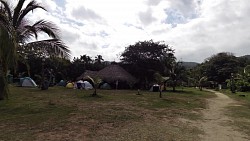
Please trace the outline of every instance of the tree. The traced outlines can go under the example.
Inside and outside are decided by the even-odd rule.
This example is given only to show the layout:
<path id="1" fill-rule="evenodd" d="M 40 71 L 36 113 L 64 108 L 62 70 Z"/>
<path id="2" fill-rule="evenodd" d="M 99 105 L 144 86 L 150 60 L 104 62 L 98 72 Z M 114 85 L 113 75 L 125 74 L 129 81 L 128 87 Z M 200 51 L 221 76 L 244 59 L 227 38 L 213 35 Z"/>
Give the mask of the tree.
<path id="1" fill-rule="evenodd" d="M 27 14 L 36 9 L 40 9 L 47 10 L 38 4 L 33 0 L 28 3 L 26 7 L 24 7 L 25 0 L 19 0 L 17 4 L 13 10 L 10 4 L 4 0 L 0 0 L 0 17 L 1 31 L 5 35 L 1 37 L 1 41 L 3 41 L 2 38 L 7 37 L 11 37 L 9 39 L 10 43 L 4 44 L 1 45 L 1 50 L 7 48 L 11 50 L 7 55 L 14 56 L 18 52 L 19 56 L 24 58 L 30 54 L 34 54 L 38 56 L 46 56 L 44 57 L 58 56 L 62 57 L 69 58 L 70 54 L 68 47 L 64 45 L 64 44 L 60 39 L 59 35 L 57 33 L 58 29 L 50 22 L 44 20 L 40 20 L 31 25 L 28 19 L 26 18 Z M 44 33 L 53 39 L 48 39 L 39 41 L 29 42 L 31 38 L 38 38 L 39 33 Z M 5 56 L 1 56 L 2 58 L 0 63 L 1 63 L 3 67 L 7 67 L 4 65 L 9 61 L 13 63 L 16 57 L 11 58 Z M 6 62 L 7 58 L 11 59 Z M 1 85 L 0 87 L 6 87 L 2 85 Z M 4 93 L 1 90 L 0 93 Z M 5 70 L 2 71 L 5 73 Z"/>
<path id="2" fill-rule="evenodd" d="M 225 80 L 229 79 L 231 75 L 231 73 L 237 73 L 237 72 L 239 69 L 240 63 L 237 59 L 232 53 L 223 52 L 212 56 L 210 58 L 206 59 L 204 63 L 203 64 L 205 75 L 208 79 L 208 81 L 214 81 L 220 84 L 224 82 L 225 82 Z"/>
<path id="3" fill-rule="evenodd" d="M 97 96 L 97 89 L 99 85 L 102 81 L 101 79 L 97 77 L 93 77 L 87 76 L 87 77 L 90 81 L 94 88 L 94 91 L 92 95 L 93 97 Z"/>
<path id="4" fill-rule="evenodd" d="M 168 68 L 168 73 L 170 77 L 170 79 L 172 82 L 173 92 L 177 91 L 176 90 L 177 83 L 178 81 L 182 81 L 184 79 L 185 75 L 185 67 L 181 65 L 181 62 L 177 62 L 173 61 L 175 62 L 170 63 L 169 67 L 171 68 L 169 70 Z"/>
<path id="5" fill-rule="evenodd" d="M 83 62 L 84 66 L 85 71 L 87 68 L 88 68 L 90 63 L 92 63 L 92 61 L 91 57 L 85 54 L 86 55 L 80 55 L 80 60 Z"/>
<path id="6" fill-rule="evenodd" d="M 6 79 L 8 68 L 11 66 L 9 65 L 14 65 L 16 56 L 15 55 L 15 50 L 17 46 L 16 43 L 14 36 L 15 35 L 14 31 L 11 26 L 9 28 L 9 26 L 5 24 L 4 20 L 6 20 L 6 18 L 4 14 L 2 13 L 2 9 L 0 9 L 0 19 L 3 19 L 1 20 L 0 21 L 0 100 L 2 100 L 6 98 L 8 98 L 8 93 L 9 93 L 7 80 Z"/>
<path id="7" fill-rule="evenodd" d="M 57 32 L 58 32 L 58 28 L 52 23 L 48 21 L 44 20 L 40 20 L 31 25 L 29 24 L 31 24 L 27 18 L 26 19 L 27 14 L 36 9 L 41 9 L 46 10 L 45 8 L 41 6 L 33 0 L 28 3 L 26 7 L 24 7 L 24 2 L 27 0 L 19 0 L 17 4 L 13 10 L 10 5 L 7 1 L 3 0 L 0 0 L 1 8 L 2 10 L 2 14 L 6 16 L 6 20 L 1 20 L 1 23 L 2 22 L 15 30 L 15 35 L 16 41 L 18 44 L 17 52 L 23 57 L 27 55 L 28 54 L 35 54 L 39 56 L 46 56 L 44 57 L 55 56 L 66 57 L 67 59 L 70 55 L 70 51 L 68 49 L 60 39 L 60 38 Z M 53 39 L 48 39 L 39 41 L 29 42 L 28 41 L 33 38 L 37 39 L 39 34 L 40 33 L 44 33 Z"/>
<path id="8" fill-rule="evenodd" d="M 203 86 L 206 81 L 207 81 L 207 77 L 205 76 L 204 76 L 200 78 L 199 81 L 199 88 L 201 92 L 203 87 Z"/>
<path id="9" fill-rule="evenodd" d="M 140 83 L 141 87 L 147 88 L 151 82 L 152 83 L 154 81 L 154 77 L 153 76 L 155 72 L 163 73 L 164 69 L 164 67 L 162 63 L 161 62 L 161 58 L 164 56 L 168 57 L 173 56 L 174 56 L 174 50 L 169 47 L 169 46 L 162 42 L 154 42 L 153 40 L 149 40 L 149 41 L 138 42 L 133 45 L 129 45 L 121 55 L 121 60 L 123 65 L 127 70 L 129 72 L 139 80 L 139 85 Z"/>
<path id="10" fill-rule="evenodd" d="M 102 59 L 102 55 L 97 55 L 95 58 L 95 62 L 101 64 L 103 60 L 104 61 L 103 57 Z"/>
<path id="11" fill-rule="evenodd" d="M 161 89 L 162 85 L 164 82 L 165 81 L 163 77 L 160 73 L 156 72 L 154 75 L 154 78 L 156 82 L 160 85 L 159 91 L 160 91 L 159 97 L 162 98 L 162 90 Z"/>

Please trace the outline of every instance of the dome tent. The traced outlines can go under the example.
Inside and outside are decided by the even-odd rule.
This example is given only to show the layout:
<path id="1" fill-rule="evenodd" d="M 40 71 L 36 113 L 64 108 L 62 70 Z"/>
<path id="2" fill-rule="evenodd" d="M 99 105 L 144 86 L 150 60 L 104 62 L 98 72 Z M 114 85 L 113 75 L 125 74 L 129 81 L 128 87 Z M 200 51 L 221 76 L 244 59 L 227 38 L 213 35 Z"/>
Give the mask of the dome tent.
<path id="1" fill-rule="evenodd" d="M 25 87 L 37 87 L 37 85 L 33 79 L 29 77 L 23 77 L 25 78 L 20 78 L 20 86 Z"/>

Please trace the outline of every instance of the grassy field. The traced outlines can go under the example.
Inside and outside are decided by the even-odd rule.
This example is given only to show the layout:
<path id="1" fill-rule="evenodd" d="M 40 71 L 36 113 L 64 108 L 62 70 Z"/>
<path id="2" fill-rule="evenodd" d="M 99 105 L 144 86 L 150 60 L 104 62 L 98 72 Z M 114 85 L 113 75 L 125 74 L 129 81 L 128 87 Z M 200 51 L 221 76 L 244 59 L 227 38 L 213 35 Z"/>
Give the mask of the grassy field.
<path id="1" fill-rule="evenodd" d="M 99 97 L 91 97 L 93 90 L 81 90 L 67 89 L 63 87 L 51 87 L 46 91 L 42 91 L 36 88 L 29 88 L 15 87 L 11 86 L 11 94 L 8 101 L 0 101 L 0 140 L 6 141 L 21 140 L 29 141 L 38 140 L 42 141 L 47 140 L 59 141 L 68 140 L 92 140 L 133 141 L 144 140 L 148 141 L 155 140 L 161 141 L 170 140 L 199 140 L 199 135 L 203 133 L 196 127 L 191 127 L 180 119 L 192 120 L 196 120 L 201 118 L 200 110 L 206 107 L 205 99 L 214 96 L 207 92 L 203 92 L 190 88 L 186 88 L 182 91 L 174 93 L 169 91 L 163 93 L 163 98 L 159 99 L 159 93 L 145 91 L 141 91 L 141 95 L 136 95 L 138 91 L 126 90 L 97 90 Z"/>
<path id="2" fill-rule="evenodd" d="M 222 90 L 221 92 L 226 94 L 230 97 L 238 101 L 240 103 L 235 105 L 235 104 L 229 107 L 228 110 L 227 115 L 231 116 L 233 118 L 234 122 L 230 123 L 233 125 L 239 129 L 237 130 L 239 130 L 245 133 L 250 136 L 250 92 L 237 92 L 234 94 L 229 90 Z"/>

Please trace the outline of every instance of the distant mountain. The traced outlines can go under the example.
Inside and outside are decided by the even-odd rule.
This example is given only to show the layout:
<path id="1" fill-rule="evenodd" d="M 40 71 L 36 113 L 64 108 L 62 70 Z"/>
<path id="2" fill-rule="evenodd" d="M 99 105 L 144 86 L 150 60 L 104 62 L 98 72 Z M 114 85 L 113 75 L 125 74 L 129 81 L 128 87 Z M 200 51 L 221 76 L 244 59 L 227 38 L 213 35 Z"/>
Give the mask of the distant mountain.
<path id="1" fill-rule="evenodd" d="M 250 55 L 245 55 L 243 56 L 238 57 L 241 58 L 248 58 L 246 59 L 250 60 Z"/>
<path id="2" fill-rule="evenodd" d="M 200 63 L 192 62 L 182 62 L 182 64 L 185 68 L 190 69 L 195 67 Z"/>

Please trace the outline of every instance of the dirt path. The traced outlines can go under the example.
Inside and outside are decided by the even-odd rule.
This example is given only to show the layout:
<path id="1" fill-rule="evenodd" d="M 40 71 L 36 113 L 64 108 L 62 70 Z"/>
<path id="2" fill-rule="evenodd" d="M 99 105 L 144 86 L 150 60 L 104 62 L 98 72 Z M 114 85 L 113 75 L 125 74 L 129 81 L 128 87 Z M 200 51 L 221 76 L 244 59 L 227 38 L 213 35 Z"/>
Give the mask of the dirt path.
<path id="1" fill-rule="evenodd" d="M 236 101 L 235 101 L 224 94 L 215 91 L 207 90 L 208 91 L 214 92 L 217 96 L 217 97 L 209 99 L 208 100 L 208 107 L 207 109 L 203 111 L 204 120 L 201 122 L 201 126 L 205 134 L 206 135 L 202 136 L 202 140 L 207 141 L 246 141 L 248 140 L 244 134 L 235 130 L 235 129 L 227 124 L 227 123 L 232 122 L 229 117 L 224 114 L 225 110 L 226 107 L 230 105 L 236 104 Z"/>

